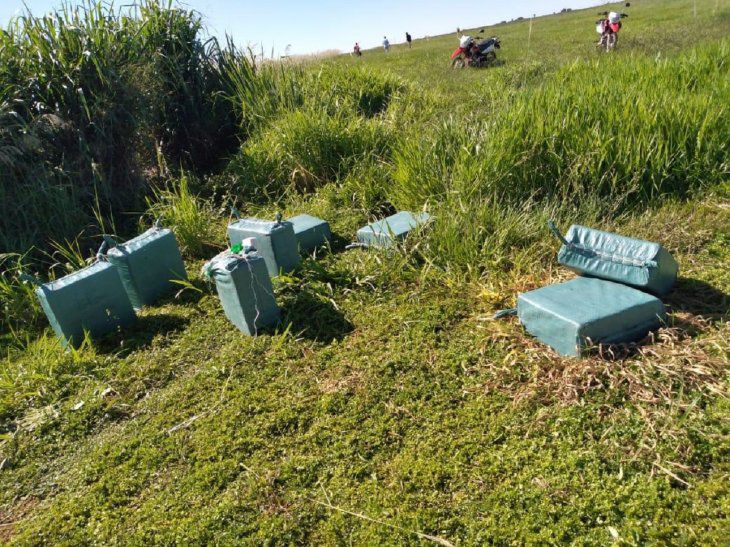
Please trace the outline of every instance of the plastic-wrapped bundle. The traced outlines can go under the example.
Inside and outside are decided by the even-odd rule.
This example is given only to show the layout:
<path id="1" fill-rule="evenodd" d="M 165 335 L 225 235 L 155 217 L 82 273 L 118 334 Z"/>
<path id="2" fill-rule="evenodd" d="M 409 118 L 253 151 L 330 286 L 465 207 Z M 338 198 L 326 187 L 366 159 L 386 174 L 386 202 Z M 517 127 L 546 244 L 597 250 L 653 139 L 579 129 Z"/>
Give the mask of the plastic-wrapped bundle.
<path id="1" fill-rule="evenodd" d="M 228 226 L 228 236 L 232 245 L 240 244 L 246 238 L 256 238 L 256 248 L 259 254 L 265 261 L 270 277 L 278 276 L 280 270 L 288 272 L 296 268 L 300 262 L 300 257 L 296 238 L 292 223 L 278 220 L 273 222 L 250 218 L 244 218 L 236 221 Z"/>
<path id="2" fill-rule="evenodd" d="M 187 280 L 185 268 L 177 241 L 171 230 L 156 226 L 126 242 L 115 246 L 107 252 L 107 260 L 117 267 L 125 288 L 135 309 L 155 303 L 158 299 L 175 288 L 174 280 Z"/>
<path id="3" fill-rule="evenodd" d="M 302 214 L 291 218 L 289 220 L 293 227 L 294 231 L 300 250 L 306 252 L 310 252 L 328 242 L 332 236 L 330 227 L 327 221 L 306 214 Z"/>
<path id="4" fill-rule="evenodd" d="M 65 345 L 69 344 L 77 346 L 83 341 L 85 330 L 93 336 L 100 336 L 110 332 L 121 326 L 126 326 L 134 323 L 136 316 L 117 269 L 110 262 L 98 261 L 92 265 L 54 281 L 40 284 L 35 290 L 36 294 L 53 330 Z"/>
<path id="5" fill-rule="evenodd" d="M 217 291 L 226 316 L 238 329 L 249 335 L 256 335 L 260 328 L 278 323 L 280 313 L 274 297 L 272 286 L 265 260 L 254 251 L 247 251 L 240 254 L 224 251 L 209 261 L 203 268 L 203 274 L 209 278 L 215 280 Z"/>
<path id="6" fill-rule="evenodd" d="M 402 240 L 407 236 L 409 232 L 428 221 L 430 217 L 427 213 L 420 213 L 416 214 L 406 211 L 401 212 L 370 224 L 358 230 L 357 235 L 357 241 L 367 246 L 382 247 L 392 247 L 397 241 Z"/>
<path id="7" fill-rule="evenodd" d="M 572 225 L 564 238 L 551 221 L 550 228 L 563 244 L 558 254 L 559 263 L 582 275 L 601 278 L 626 284 L 659 295 L 668 293 L 676 281 L 678 270 L 678 264 L 671 255 L 660 244 L 623 236 L 578 225 Z"/>
<path id="8" fill-rule="evenodd" d="M 657 298 L 644 292 L 614 282 L 585 277 L 580 277 L 567 282 L 548 286 L 518 295 L 517 315 L 527 331 L 562 355 L 571 356 L 580 356 L 584 348 L 590 343 L 624 343 L 639 340 L 650 331 L 659 327 L 666 316 L 663 303 Z"/>

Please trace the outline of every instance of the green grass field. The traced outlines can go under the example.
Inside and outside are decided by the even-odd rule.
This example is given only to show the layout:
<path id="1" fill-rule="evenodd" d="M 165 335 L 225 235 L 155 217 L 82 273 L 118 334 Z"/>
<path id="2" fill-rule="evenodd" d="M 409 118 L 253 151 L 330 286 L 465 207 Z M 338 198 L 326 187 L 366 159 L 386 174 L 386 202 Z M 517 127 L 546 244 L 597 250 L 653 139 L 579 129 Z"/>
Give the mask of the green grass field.
<path id="1" fill-rule="evenodd" d="M 145 25 L 93 16 L 82 23 L 106 62 L 87 66 L 77 48 L 78 30 L 54 33 L 38 22 L 0 37 L 0 163 L 1 233 L 0 259 L 0 542 L 19 544 L 610 544 L 724 544 L 730 542 L 730 179 L 729 2 L 681 0 L 634 1 L 617 50 L 609 55 L 595 50 L 597 8 L 534 19 L 484 29 L 502 38 L 501 67 L 452 71 L 448 58 L 458 42 L 454 34 L 378 50 L 296 65 L 267 63 L 256 68 L 232 49 L 179 48 L 179 39 L 196 44 L 196 20 L 146 4 Z M 552 217 L 564 228 L 577 222 L 663 243 L 680 263 L 680 280 L 667 299 L 669 323 L 639 347 L 597 349 L 584 359 L 561 358 L 525 334 L 515 319 L 492 321 L 493 312 L 514 305 L 516 293 L 573 277 L 554 260 L 558 245 L 545 226 Z M 191 283 L 159 304 L 141 311 L 138 325 L 68 352 L 60 348 L 18 270 L 58 277 L 90 257 L 103 231 L 131 236 L 157 216 L 174 229 L 183 247 Z M 215 290 L 198 276 L 203 262 L 224 245 L 230 203 L 251 216 L 310 213 L 329 220 L 336 235 L 331 248 L 305 259 L 300 269 L 274 283 L 283 319 L 277 328 L 255 338 L 244 337 L 225 319 Z M 344 250 L 362 224 L 398 209 L 428 210 L 435 221 L 395 252 Z M 48 79 L 34 94 L 57 110 L 22 111 L 29 73 Z M 59 83 L 78 78 L 88 91 L 83 101 Z"/>

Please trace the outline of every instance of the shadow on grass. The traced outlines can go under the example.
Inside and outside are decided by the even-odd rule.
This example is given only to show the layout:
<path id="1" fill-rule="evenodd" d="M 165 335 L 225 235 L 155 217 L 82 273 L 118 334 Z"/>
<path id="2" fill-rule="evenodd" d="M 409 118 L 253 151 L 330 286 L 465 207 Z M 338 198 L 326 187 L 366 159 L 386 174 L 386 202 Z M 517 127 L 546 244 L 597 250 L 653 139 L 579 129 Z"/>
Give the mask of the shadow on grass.
<path id="1" fill-rule="evenodd" d="M 352 241 L 343 237 L 337 233 L 333 233 L 330 242 L 330 251 L 334 254 L 340 253 L 346 250 L 346 246 L 353 242 Z"/>
<path id="2" fill-rule="evenodd" d="M 147 348 L 152 344 L 153 340 L 159 336 L 165 336 L 182 331 L 189 324 L 190 319 L 177 315 L 163 313 L 139 316 L 134 325 L 124 328 L 121 333 L 114 333 L 106 336 L 99 340 L 97 346 L 97 351 L 124 357 L 135 351 Z"/>
<path id="3" fill-rule="evenodd" d="M 329 343 L 335 340 L 341 340 L 353 330 L 353 326 L 335 306 L 332 302 L 308 290 L 304 289 L 299 291 L 283 305 L 281 324 L 286 325 L 290 324 L 292 333 L 297 336 L 324 343 Z"/>
<path id="4" fill-rule="evenodd" d="M 730 315 L 730 295 L 701 280 L 689 278 L 679 278 L 672 292 L 662 299 L 668 308 L 667 312 L 684 312 L 694 316 L 697 320 L 687 319 L 674 313 L 668 317 L 668 326 L 680 332 L 682 337 L 695 337 L 704 333 L 708 327 L 722 320 L 726 320 Z M 650 333 L 640 341 L 623 344 L 602 345 L 596 348 L 592 348 L 591 353 L 609 360 L 619 360 L 634 356 L 638 353 L 639 348 L 653 345 L 656 341 L 656 333 Z"/>
<path id="5" fill-rule="evenodd" d="M 700 316 L 704 319 L 714 323 L 730 315 L 730 295 L 701 280 L 680 277 L 674 289 L 665 299 L 665 303 L 669 305 L 672 310 L 687 312 L 694 315 Z"/>
<path id="6" fill-rule="evenodd" d="M 205 295 L 211 292 L 212 285 L 205 282 L 203 279 L 196 279 L 175 283 L 175 288 L 169 293 L 155 303 L 155 307 L 167 305 L 196 305 L 201 299 Z"/>

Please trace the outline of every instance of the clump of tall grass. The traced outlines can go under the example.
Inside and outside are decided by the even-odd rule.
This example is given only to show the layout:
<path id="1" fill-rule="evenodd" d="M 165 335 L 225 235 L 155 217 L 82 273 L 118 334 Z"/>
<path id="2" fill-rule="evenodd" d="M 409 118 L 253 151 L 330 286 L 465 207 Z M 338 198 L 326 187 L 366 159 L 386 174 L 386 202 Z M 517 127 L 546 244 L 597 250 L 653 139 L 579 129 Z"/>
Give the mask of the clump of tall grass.
<path id="1" fill-rule="evenodd" d="M 385 111 L 391 103 L 406 87 L 405 83 L 393 76 L 366 69 L 345 68 L 331 64 L 322 66 L 318 70 L 290 63 L 257 63 L 252 55 L 241 53 L 230 42 L 220 69 L 226 78 L 228 98 L 238 114 L 243 131 L 248 135 L 264 128 L 283 113 L 301 109 L 317 110 L 320 114 L 332 116 L 356 114 L 367 117 L 373 117 Z"/>
<path id="2" fill-rule="evenodd" d="M 384 125 L 373 120 L 343 115 L 330 115 L 317 109 L 304 109 L 286 112 L 244 145 L 239 155 L 234 159 L 229 167 L 247 185 L 241 189 L 249 198 L 254 190 L 268 196 L 276 196 L 287 190 L 302 192 L 312 191 L 327 182 L 337 180 L 344 176 L 359 162 L 371 157 L 386 155 L 388 147 L 388 134 Z"/>
<path id="3" fill-rule="evenodd" d="M 236 118 L 223 94 L 228 84 L 221 66 L 227 54 L 214 40 L 202 41 L 200 16 L 194 12 L 175 8 L 162 0 L 141 0 L 137 5 L 118 8 L 96 0 L 86 0 L 76 7 L 67 4 L 42 18 L 27 13 L 13 20 L 6 30 L 0 32 L 0 88 L 4 93 L 0 111 L 0 190 L 0 250 L 23 250 L 52 236 L 59 239 L 75 235 L 86 221 L 94 220 L 93 210 L 114 214 L 135 209 L 142 204 L 146 182 L 141 175 L 154 172 L 157 150 L 161 150 L 172 164 L 205 173 L 238 144 Z"/>
<path id="4" fill-rule="evenodd" d="M 172 182 L 165 187 L 154 189 L 152 196 L 147 198 L 148 215 L 155 219 L 159 219 L 164 226 L 173 230 L 184 254 L 194 258 L 203 258 L 208 256 L 213 249 L 220 248 L 225 245 L 225 232 L 222 220 L 216 213 L 211 203 L 193 193 L 190 187 L 189 175 L 183 173 L 178 180 Z"/>
<path id="5" fill-rule="evenodd" d="M 34 292 L 34 286 L 24 281 L 22 277 L 25 267 L 24 257 L 16 254 L 0 254 L 0 331 L 14 331 L 28 328 L 36 325 L 41 315 L 41 309 Z"/>
<path id="6" fill-rule="evenodd" d="M 719 182 L 728 168 L 726 148 L 730 114 L 722 105 L 728 103 L 730 92 L 727 63 L 728 47 L 725 43 L 718 46 L 697 48 L 685 57 L 663 60 L 634 57 L 605 59 L 600 62 L 570 65 L 557 73 L 549 83 L 516 100 L 493 127 L 496 147 L 491 153 L 499 192 L 507 197 L 515 188 L 523 195 L 537 193 L 567 201 L 594 195 L 609 197 L 618 195 L 627 196 L 636 203 L 669 194 L 683 196 L 695 189 Z"/>
<path id="7" fill-rule="evenodd" d="M 229 175 L 238 181 L 233 191 L 246 199 L 278 199 L 287 191 L 310 192 L 328 182 L 344 179 L 354 166 L 389 154 L 389 124 L 379 117 L 407 86 L 393 76 L 363 69 L 355 70 L 327 64 L 315 72 L 302 66 L 279 63 L 257 64 L 249 57 L 239 55 L 228 60 L 225 70 L 231 84 L 229 96 L 249 137 L 227 168 Z"/>
<path id="8" fill-rule="evenodd" d="M 30 337 L 18 340 L 18 347 L 10 348 L 7 356 L 0 359 L 0 433 L 13 420 L 18 418 L 25 410 L 55 403 L 74 391 L 78 386 L 93 369 L 99 367 L 100 363 L 91 343 L 87 337 L 79 348 L 64 347 L 55 336 L 49 334 L 34 339 Z M 26 416 L 27 423 L 21 424 L 31 430 L 34 426 L 31 416 Z"/>
<path id="9" fill-rule="evenodd" d="M 51 172 L 47 159 L 51 155 L 60 159 L 62 154 L 58 148 L 68 135 L 66 124 L 53 114 L 40 115 L 27 122 L 17 109 L 18 100 L 11 85 L 4 90 L 6 97 L 0 104 L 0 250 L 18 250 L 23 252 L 42 243 L 47 234 L 72 234 L 87 218 L 78 208 L 80 188 L 72 184 L 61 170 Z"/>
<path id="10" fill-rule="evenodd" d="M 587 199 L 578 206 L 547 200 L 540 201 L 529 199 L 521 203 L 504 203 L 495 198 L 465 196 L 455 193 L 432 205 L 429 210 L 433 218 L 428 231 L 428 240 L 421 253 L 435 266 L 450 272 L 466 272 L 477 275 L 506 271 L 530 274 L 541 271 L 554 255 L 557 244 L 547 228 L 548 220 L 556 220 L 562 227 L 573 223 L 595 225 L 605 218 L 607 210 L 618 210 L 621 202 L 614 202 L 612 209 L 608 203 L 594 198 Z"/>
<path id="11" fill-rule="evenodd" d="M 386 111 L 392 101 L 396 100 L 407 88 L 405 82 L 387 73 L 383 73 L 364 68 L 355 69 L 336 65 L 325 65 L 315 73 L 309 73 L 309 81 L 305 83 L 307 96 L 310 104 L 319 106 L 331 114 L 350 111 L 366 117 L 373 117 Z"/>
<path id="12" fill-rule="evenodd" d="M 488 165 L 484 149 L 487 141 L 491 137 L 487 131 L 484 123 L 460 119 L 449 118 L 431 125 L 425 132 L 422 127 L 416 127 L 410 132 L 400 136 L 393 149 L 393 184 L 389 193 L 390 200 L 405 209 L 420 209 L 424 204 L 443 201 L 450 194 L 458 192 L 463 200 L 468 201 L 471 197 L 469 191 L 479 191 L 478 182 L 485 179 Z"/>
<path id="13" fill-rule="evenodd" d="M 0 81 L 13 101 L 13 112 L 27 124 L 32 126 L 51 119 L 52 135 L 32 132 L 40 138 L 33 155 L 28 154 L 22 159 L 46 166 L 43 178 L 55 185 L 69 180 L 84 189 L 76 195 L 83 199 L 84 192 L 111 201 L 137 182 L 134 176 L 134 146 L 138 124 L 135 112 L 140 96 L 138 90 L 129 83 L 129 69 L 139 57 L 135 25 L 127 24 L 126 19 L 110 16 L 110 12 L 99 3 L 87 2 L 76 9 L 66 5 L 58 11 L 42 17 L 35 17 L 29 13 L 15 19 L 5 32 L 0 33 Z M 21 180 L 21 192 L 33 191 L 36 182 Z"/>
<path id="14" fill-rule="evenodd" d="M 612 58 L 590 63 L 573 63 L 541 86 L 514 94 L 509 105 L 487 120 L 445 119 L 423 130 L 406 132 L 393 148 L 393 184 L 388 187 L 388 197 L 397 207 L 418 210 L 426 204 L 436 212 L 431 248 L 436 259 L 453 265 L 490 267 L 501 263 L 500 254 L 529 244 L 543 228 L 547 216 L 599 221 L 639 206 L 644 207 L 667 196 L 686 197 L 696 190 L 722 182 L 728 173 L 727 147 L 730 114 L 725 106 L 730 100 L 726 43 L 698 48 L 677 59 Z"/>
<path id="15" fill-rule="evenodd" d="M 377 157 L 372 157 L 366 160 L 358 161 L 342 180 L 340 184 L 329 193 L 329 201 L 333 206 L 353 208 L 362 212 L 365 219 L 382 216 L 391 212 L 388 202 L 388 186 L 391 180 L 390 165 Z"/>
<path id="16" fill-rule="evenodd" d="M 220 46 L 215 37 L 204 41 L 201 37 L 203 30 L 201 15 L 194 11 L 179 8 L 153 0 L 145 0 L 137 6 L 134 24 L 138 25 L 139 52 L 142 57 L 138 65 L 139 88 L 144 89 L 148 111 L 143 118 L 156 143 L 160 144 L 170 163 L 200 172 L 209 170 L 238 144 L 236 117 L 225 97 L 228 78 L 225 70 L 232 53 L 228 48 Z"/>
<path id="17" fill-rule="evenodd" d="M 267 63 L 257 64 L 253 55 L 238 51 L 230 41 L 229 46 L 222 60 L 221 69 L 226 79 L 226 95 L 238 117 L 243 132 L 248 136 L 264 126 L 281 112 L 298 108 L 304 104 L 304 95 L 302 85 L 304 78 L 304 70 L 299 66 L 282 63 Z"/>

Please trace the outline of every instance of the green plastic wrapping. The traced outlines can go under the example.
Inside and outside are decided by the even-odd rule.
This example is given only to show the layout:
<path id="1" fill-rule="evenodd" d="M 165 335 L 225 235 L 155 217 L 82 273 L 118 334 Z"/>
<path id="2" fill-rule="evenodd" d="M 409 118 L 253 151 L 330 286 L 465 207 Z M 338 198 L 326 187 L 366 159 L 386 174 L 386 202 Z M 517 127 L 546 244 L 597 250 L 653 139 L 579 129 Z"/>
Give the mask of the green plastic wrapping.
<path id="1" fill-rule="evenodd" d="M 671 255 L 660 244 L 627 237 L 578 225 L 572 225 L 563 238 L 552 222 L 549 227 L 563 243 L 558 255 L 558 262 L 579 274 L 619 282 L 659 295 L 663 295 L 669 292 L 675 283 L 678 272 L 678 264 Z"/>
<path id="2" fill-rule="evenodd" d="M 579 277 L 568 282 L 551 285 L 518 295 L 517 315 L 527 331 L 562 355 L 569 356 L 580 356 L 589 343 L 626 343 L 642 339 L 648 332 L 659 327 L 666 317 L 663 303 L 657 298 L 645 292 L 614 282 L 588 277 Z"/>
<path id="3" fill-rule="evenodd" d="M 248 238 L 256 238 L 256 248 L 259 254 L 265 261 L 270 276 L 274 277 L 279 275 L 280 270 L 286 273 L 291 271 L 299 265 L 300 259 L 296 237 L 291 222 L 283 221 L 266 221 L 253 218 L 239 219 L 228 226 L 228 235 L 231 245 L 236 245 Z"/>
<path id="4" fill-rule="evenodd" d="M 218 294 L 226 317 L 240 330 L 249 336 L 255 336 L 261 328 L 274 325 L 279 321 L 280 313 L 275 298 L 268 270 L 264 259 L 254 251 L 243 254 L 235 254 L 229 251 L 224 251 L 208 262 L 203 269 L 204 274 L 215 281 Z"/>
<path id="5" fill-rule="evenodd" d="M 173 280 L 186 280 L 187 276 L 178 243 L 172 231 L 164 228 L 155 227 L 134 238 L 109 250 L 107 254 L 108 261 L 118 268 L 123 284 L 135 309 L 139 309 L 146 305 L 154 304 L 163 296 L 174 290 L 176 286 Z"/>
<path id="6" fill-rule="evenodd" d="M 357 241 L 365 245 L 376 247 L 392 247 L 397 241 L 402 240 L 407 236 L 409 232 L 428 221 L 430 217 L 427 213 L 420 213 L 416 214 L 406 211 L 402 211 L 394 215 L 367 225 L 361 228 L 357 231 Z"/>
<path id="7" fill-rule="evenodd" d="M 101 336 L 121 327 L 134 323 L 136 316 L 117 269 L 108 262 L 101 261 L 57 280 L 42 284 L 34 290 L 53 330 L 65 345 L 79 346 L 84 338 L 84 332 L 88 331 L 93 337 Z"/>
<path id="8" fill-rule="evenodd" d="M 300 250 L 304 252 L 310 252 L 324 245 L 331 240 L 332 235 L 330 227 L 327 221 L 306 214 L 302 214 L 291 218 L 289 220 L 293 227 L 294 231 Z"/>

